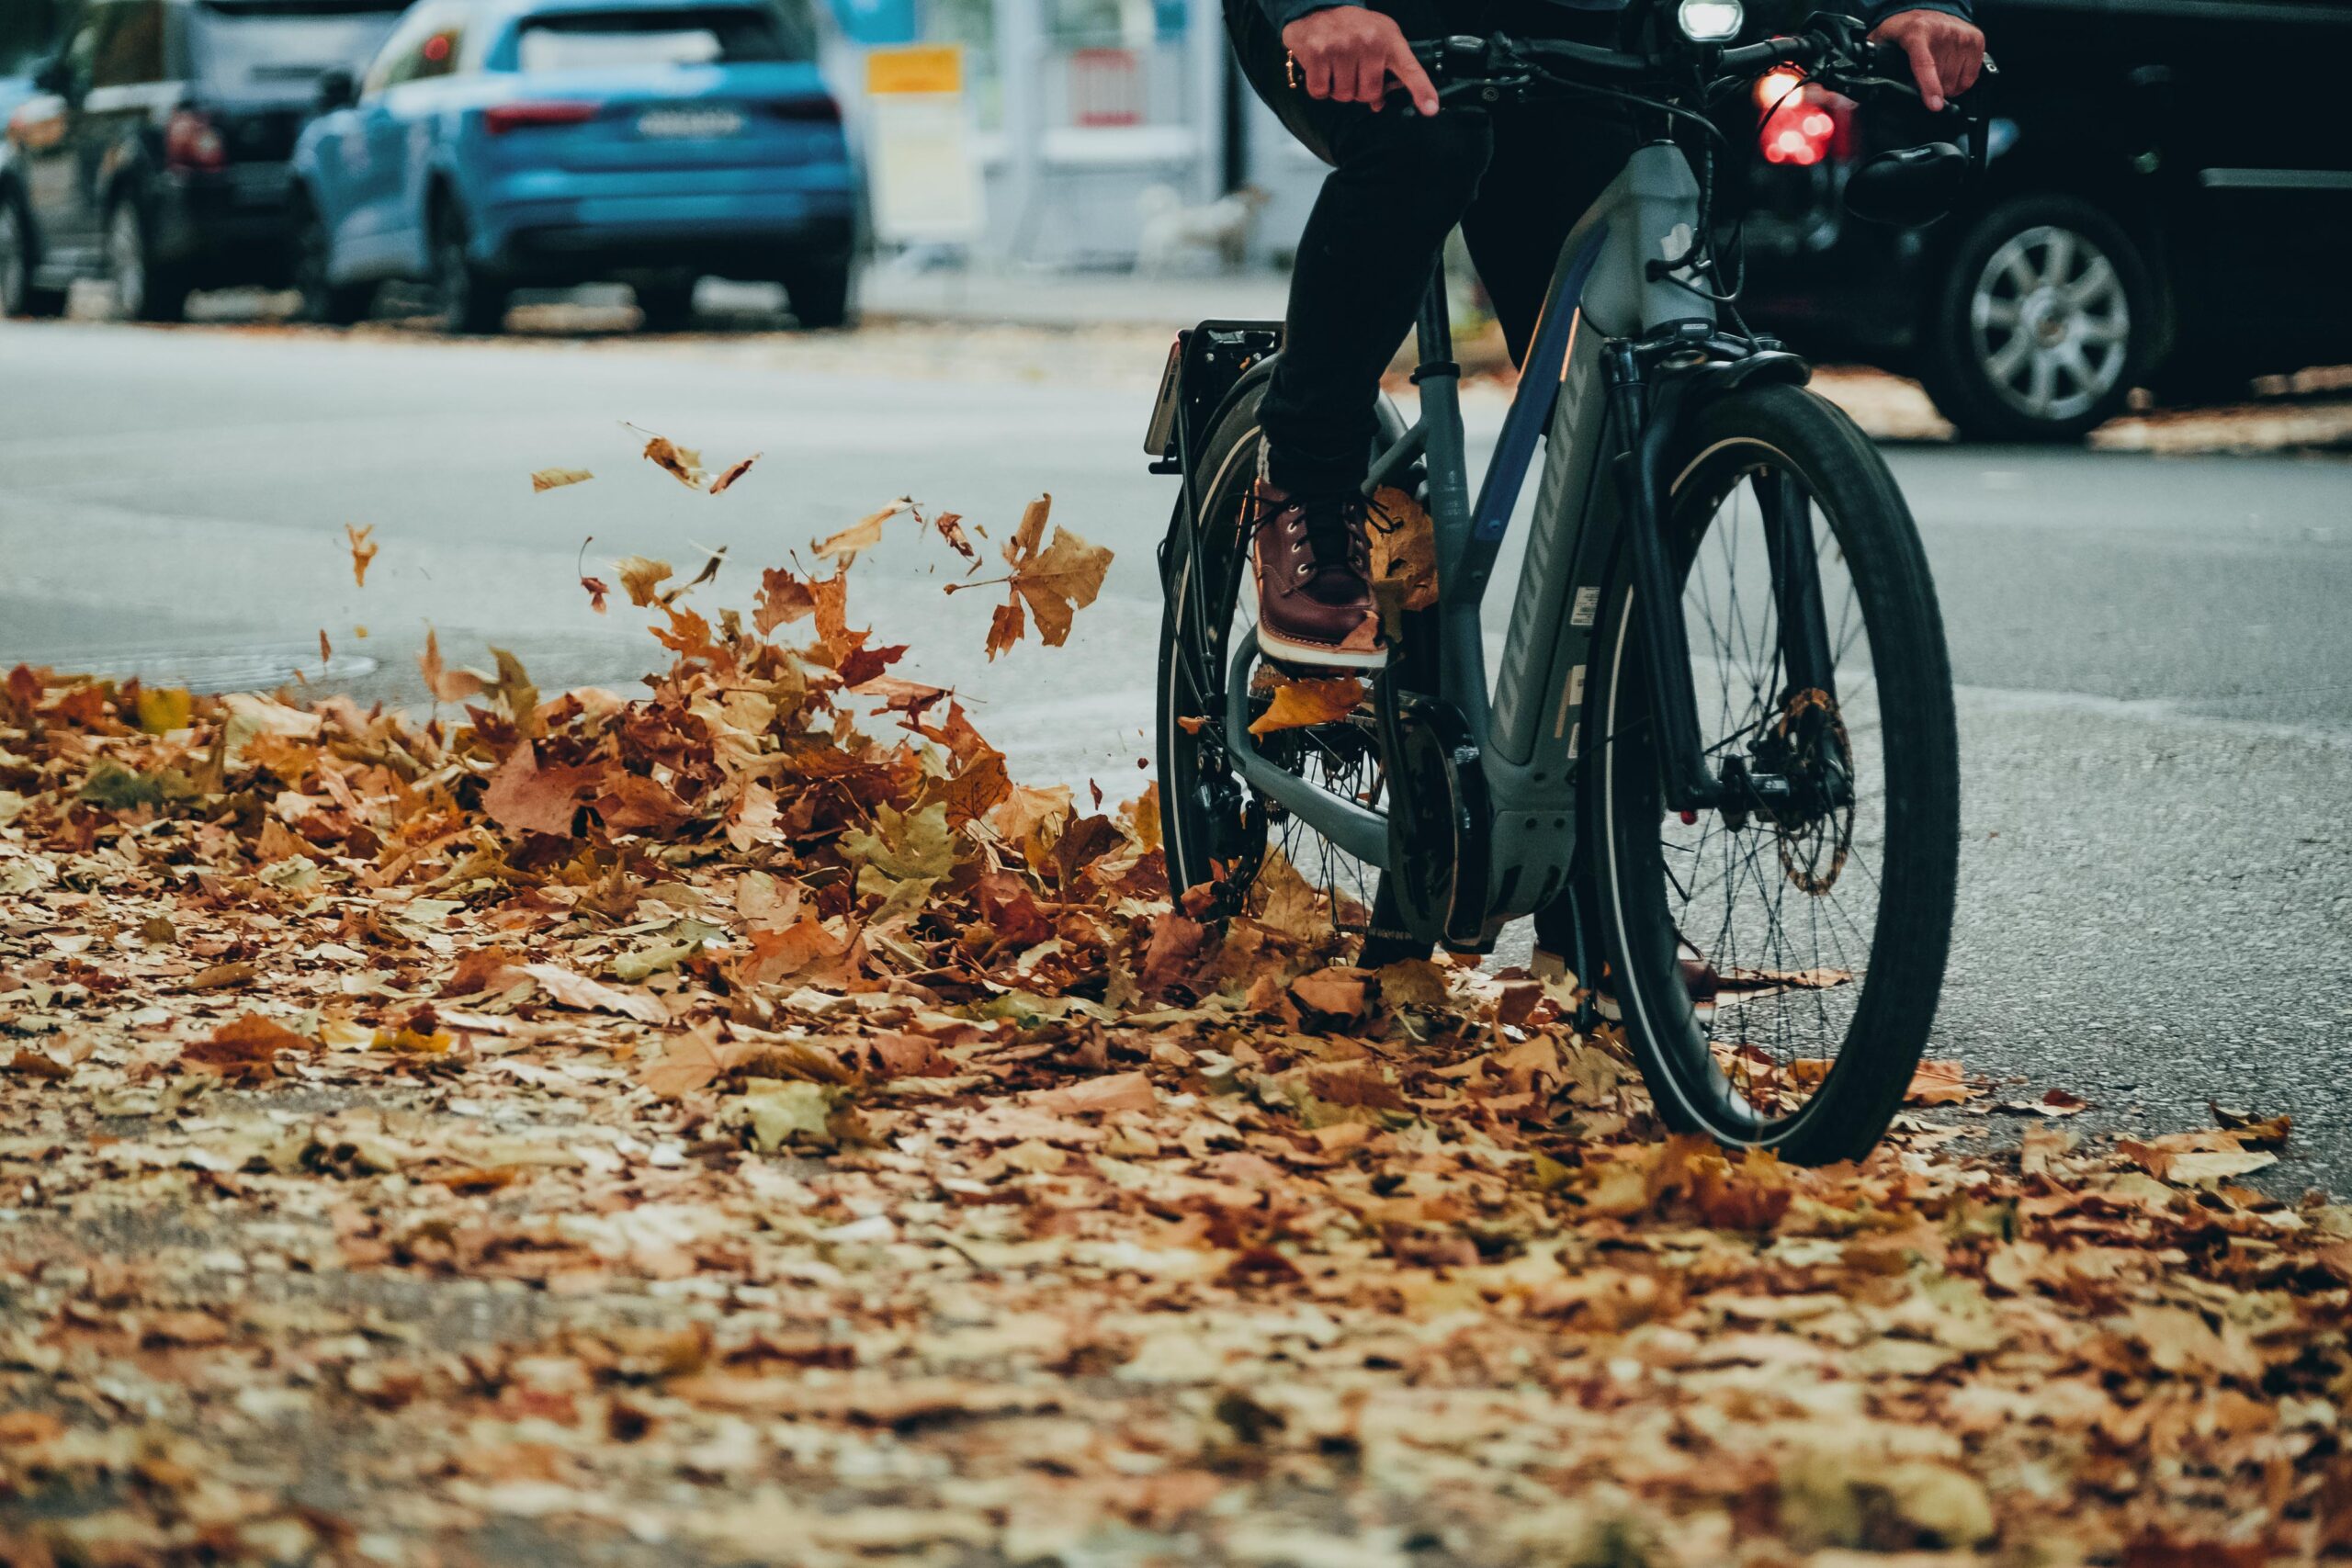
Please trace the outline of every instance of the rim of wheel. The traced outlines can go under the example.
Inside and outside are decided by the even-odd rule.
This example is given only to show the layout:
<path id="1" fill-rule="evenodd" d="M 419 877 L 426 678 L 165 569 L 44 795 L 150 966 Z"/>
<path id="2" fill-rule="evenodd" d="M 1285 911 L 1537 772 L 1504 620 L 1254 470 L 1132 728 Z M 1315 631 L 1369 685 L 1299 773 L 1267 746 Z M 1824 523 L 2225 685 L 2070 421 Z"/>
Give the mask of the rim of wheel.
<path id="1" fill-rule="evenodd" d="M 127 315 L 138 317 L 146 302 L 146 276 L 141 225 L 136 211 L 127 204 L 118 208 L 109 231 L 108 260 L 116 289 L 119 308 Z"/>
<path id="2" fill-rule="evenodd" d="M 1248 842 L 1232 867 L 1216 877 L 1220 914 L 1246 913 L 1304 937 L 1309 922 L 1327 926 L 1337 939 L 1363 937 L 1371 930 L 1378 891 L 1378 870 L 1352 859 L 1277 804 L 1261 798 L 1222 762 L 1221 743 L 1210 737 L 1222 728 L 1223 686 L 1237 637 L 1256 628 L 1255 588 L 1243 534 L 1231 582 L 1213 582 L 1188 556 L 1179 569 L 1171 593 L 1179 610 L 1197 586 L 1204 594 L 1210 620 L 1224 630 L 1211 657 L 1220 689 L 1200 705 L 1209 709 L 1198 739 L 1162 739 L 1197 775 L 1193 786 L 1213 792 L 1223 782 L 1235 792 L 1223 809 L 1238 813 L 1227 833 Z M 1336 723 L 1273 732 L 1257 740 L 1259 754 L 1329 791 L 1381 810 L 1387 793 L 1368 709 Z M 1254 470 L 1259 434 L 1254 429 L 1231 452 L 1205 489 L 1204 539 L 1223 537 L 1227 497 L 1239 495 Z M 1170 867 L 1190 875 L 1197 860 L 1221 865 L 1211 847 L 1184 841 L 1187 830 L 1211 830 L 1215 806 L 1187 798 L 1170 813 L 1177 838 Z M 1172 711 L 1186 709 L 1189 682 L 1181 660 L 1171 661 L 1164 700 Z M 1258 678 L 1270 669 L 1261 660 Z"/>
<path id="3" fill-rule="evenodd" d="M 1969 305 L 1972 351 L 1990 388 L 2010 409 L 2035 421 L 2057 423 L 2086 414 L 2116 388 L 2127 368 L 2132 322 L 2128 294 L 2113 261 L 2097 243 L 2073 227 L 2041 223 L 2020 231 L 1994 250 L 1974 279 Z"/>
<path id="4" fill-rule="evenodd" d="M 1678 479 L 1673 505 L 1678 527 L 1703 516 L 1682 589 L 1702 739 L 1713 764 L 1735 755 L 1783 773 L 1802 770 L 1805 750 L 1843 768 L 1852 790 L 1846 805 L 1776 821 L 1759 809 L 1737 821 L 1713 811 L 1687 823 L 1661 807 L 1645 749 L 1621 762 L 1614 738 L 1645 730 L 1645 699 L 1625 680 L 1641 660 L 1623 619 L 1612 649 L 1600 773 L 1611 821 L 1657 813 L 1656 852 L 1611 845 L 1607 892 L 1630 942 L 1637 928 L 1657 945 L 1611 986 L 1620 1010 L 1669 1056 L 1670 1089 L 1691 1119 L 1725 1142 L 1772 1147 L 1794 1135 L 1847 1046 L 1866 989 L 1884 866 L 1887 781 L 1876 671 L 1861 602 L 1825 503 L 1804 486 L 1837 684 L 1836 705 L 1786 688 L 1757 483 L 1775 468 L 1799 474 L 1786 455 L 1754 438 L 1711 447 Z M 1680 994 L 1653 995 L 1669 945 L 1681 976 Z"/>

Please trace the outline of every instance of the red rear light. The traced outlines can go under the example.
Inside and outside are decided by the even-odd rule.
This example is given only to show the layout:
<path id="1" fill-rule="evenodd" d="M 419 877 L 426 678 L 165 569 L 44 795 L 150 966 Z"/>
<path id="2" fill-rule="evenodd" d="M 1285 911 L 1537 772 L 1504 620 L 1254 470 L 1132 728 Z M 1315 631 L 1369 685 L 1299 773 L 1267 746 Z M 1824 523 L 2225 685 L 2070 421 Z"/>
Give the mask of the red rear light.
<path id="1" fill-rule="evenodd" d="M 818 94 L 774 101 L 766 106 L 768 112 L 779 118 L 790 121 L 820 123 L 838 123 L 842 118 L 840 104 L 829 95 Z"/>
<path id="2" fill-rule="evenodd" d="M 166 164 L 175 170 L 209 172 L 222 170 L 228 162 L 225 143 L 216 127 L 199 112 L 185 108 L 175 111 L 165 125 L 164 142 Z"/>
<path id="3" fill-rule="evenodd" d="M 1813 85 L 1787 92 L 1766 114 L 1758 137 L 1762 156 L 1770 164 L 1804 167 L 1819 164 L 1833 154 L 1850 152 L 1849 127 L 1852 105 L 1847 100 Z"/>
<path id="4" fill-rule="evenodd" d="M 488 107 L 484 112 L 484 127 L 493 137 L 522 129 L 563 126 L 582 123 L 595 117 L 599 107 L 594 103 L 563 101 L 510 103 Z"/>

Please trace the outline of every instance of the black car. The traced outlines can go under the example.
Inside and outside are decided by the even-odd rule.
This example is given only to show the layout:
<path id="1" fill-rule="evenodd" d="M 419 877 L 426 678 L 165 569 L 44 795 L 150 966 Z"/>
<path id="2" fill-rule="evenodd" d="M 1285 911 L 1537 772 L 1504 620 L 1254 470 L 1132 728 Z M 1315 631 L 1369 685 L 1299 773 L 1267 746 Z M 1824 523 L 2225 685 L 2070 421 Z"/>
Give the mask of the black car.
<path id="1" fill-rule="evenodd" d="M 1742 129 L 1760 141 L 1747 221 L 1747 316 L 1814 355 L 1845 355 L 1918 378 L 1964 436 L 1998 440 L 2074 439 L 2119 411 L 2135 386 L 2191 400 L 2243 389 L 2251 377 L 2352 359 L 2352 290 L 2343 286 L 2352 245 L 2352 125 L 2339 83 L 2352 51 L 2352 4 L 2324 0 L 1981 0 L 1979 17 L 2000 72 L 1973 96 L 1987 116 L 1988 176 L 1939 222 L 1906 230 L 1866 223 L 1844 212 L 1838 197 L 1852 169 L 1873 152 L 1951 133 L 1915 116 L 1855 107 L 1786 77 L 1759 91 Z"/>
<path id="2" fill-rule="evenodd" d="M 17 315 L 57 314 L 75 277 L 111 278 L 123 313 L 147 321 L 179 320 L 193 288 L 285 283 L 291 276 L 295 236 L 288 160 L 323 71 L 357 68 L 389 32 L 407 0 L 83 0 L 63 21 L 61 47 L 35 71 L 36 96 L 16 107 L 0 156 L 0 307 Z"/>

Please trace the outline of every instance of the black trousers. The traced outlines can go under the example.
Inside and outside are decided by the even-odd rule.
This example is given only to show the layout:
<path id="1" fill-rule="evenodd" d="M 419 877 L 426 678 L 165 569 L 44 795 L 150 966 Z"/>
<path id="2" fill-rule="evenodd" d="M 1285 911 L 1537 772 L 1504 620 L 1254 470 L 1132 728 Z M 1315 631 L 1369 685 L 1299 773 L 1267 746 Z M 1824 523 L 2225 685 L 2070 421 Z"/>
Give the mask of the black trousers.
<path id="1" fill-rule="evenodd" d="M 1622 166 L 1634 146 L 1630 127 L 1610 109 L 1558 101 L 1482 112 L 1451 102 L 1433 118 L 1405 114 L 1399 97 L 1382 109 L 1312 98 L 1286 82 L 1286 50 L 1259 0 L 1226 0 L 1227 24 L 1245 75 L 1295 136 L 1331 165 L 1298 245 L 1288 309 L 1285 345 L 1261 412 L 1273 483 L 1295 493 L 1353 488 L 1363 480 L 1374 432 L 1379 378 L 1411 325 L 1436 257 L 1457 222 L 1502 325 L 1513 362 L 1522 362 L 1559 250 L 1570 227 Z M 1373 0 L 1374 7 L 1396 18 L 1408 39 L 1491 31 L 1612 42 L 1620 16 L 1533 0 Z"/>

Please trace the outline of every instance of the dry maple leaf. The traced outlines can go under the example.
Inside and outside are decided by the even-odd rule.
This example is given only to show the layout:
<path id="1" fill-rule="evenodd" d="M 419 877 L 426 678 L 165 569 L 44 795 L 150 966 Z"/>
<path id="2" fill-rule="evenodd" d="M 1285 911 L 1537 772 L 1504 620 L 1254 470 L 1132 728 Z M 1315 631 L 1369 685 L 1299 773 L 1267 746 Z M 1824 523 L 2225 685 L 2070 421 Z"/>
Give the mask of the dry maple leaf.
<path id="1" fill-rule="evenodd" d="M 530 478 L 534 493 L 583 483 L 594 478 L 592 471 L 582 469 L 550 468 L 535 471 Z"/>
<path id="2" fill-rule="evenodd" d="M 808 585 L 789 570 L 774 567 L 763 571 L 761 587 L 754 602 L 753 625 L 762 637 L 771 633 L 779 626 L 790 624 L 814 614 L 818 602 Z"/>
<path id="3" fill-rule="evenodd" d="M 627 556 L 616 560 L 614 565 L 621 584 L 632 605 L 639 607 L 650 607 L 660 602 L 659 584 L 672 575 L 673 568 L 669 562 L 636 556 Z"/>
<path id="4" fill-rule="evenodd" d="M 707 478 L 700 452 L 677 446 L 667 437 L 642 432 L 650 436 L 641 455 L 690 489 L 701 490 Z"/>
<path id="5" fill-rule="evenodd" d="M 358 525 L 346 524 L 345 530 L 356 586 L 364 587 L 367 572 L 380 547 L 371 540 L 373 525 Z"/>
<path id="6" fill-rule="evenodd" d="M 716 495 L 724 493 L 746 475 L 763 454 L 756 452 L 733 464 L 710 482 L 707 488 L 709 494 Z"/>
<path id="7" fill-rule="evenodd" d="M 594 614 L 603 615 L 607 612 L 607 597 L 611 587 L 601 580 L 593 576 L 582 575 L 579 580 L 581 586 L 590 594 L 591 607 Z"/>
<path id="8" fill-rule="evenodd" d="M 933 520 L 934 527 L 949 546 L 967 560 L 977 563 L 979 558 L 978 550 L 962 525 L 960 513 L 946 512 L 937 514 Z"/>
<path id="9" fill-rule="evenodd" d="M 477 671 L 465 669 L 450 670 L 446 667 L 437 646 L 437 634 L 429 627 L 427 637 L 419 661 L 425 685 L 436 702 L 461 703 L 481 694 L 487 688 L 487 679 Z"/>
<path id="10" fill-rule="evenodd" d="M 835 561 L 838 568 L 846 568 L 863 552 L 879 542 L 884 524 L 891 517 L 915 509 L 911 498 L 902 496 L 883 508 L 870 513 L 854 524 L 820 541 L 812 541 L 811 549 L 820 558 Z"/>
<path id="11" fill-rule="evenodd" d="M 1373 498 L 1370 532 L 1372 574 L 1375 581 L 1394 581 L 1401 591 L 1401 607 L 1408 611 L 1421 611 L 1435 605 L 1438 594 L 1433 523 L 1425 510 L 1403 490 L 1383 486 Z"/>
<path id="12" fill-rule="evenodd" d="M 1286 729 L 1332 723 L 1348 716 L 1364 699 L 1365 690 L 1362 682 L 1351 676 L 1281 681 L 1275 685 L 1271 705 L 1248 727 L 1254 738 Z"/>

